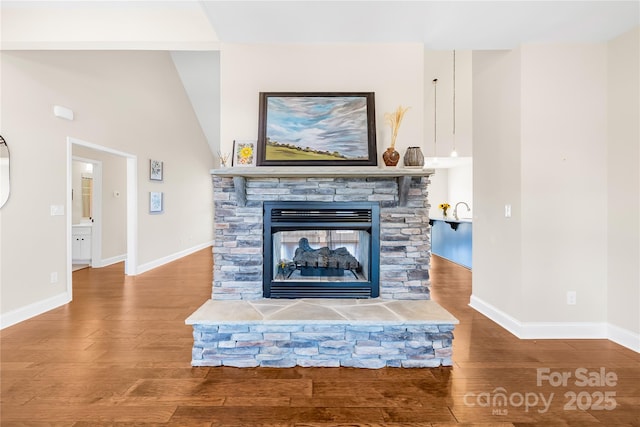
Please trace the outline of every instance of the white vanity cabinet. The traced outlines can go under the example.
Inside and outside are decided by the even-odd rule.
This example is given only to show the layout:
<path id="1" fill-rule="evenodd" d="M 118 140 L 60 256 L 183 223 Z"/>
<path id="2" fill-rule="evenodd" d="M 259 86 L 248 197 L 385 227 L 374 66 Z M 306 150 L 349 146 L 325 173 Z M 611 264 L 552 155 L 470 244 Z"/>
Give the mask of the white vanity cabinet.
<path id="1" fill-rule="evenodd" d="M 92 228 L 90 225 L 73 225 L 72 236 L 72 263 L 90 263 L 92 256 L 91 252 Z"/>

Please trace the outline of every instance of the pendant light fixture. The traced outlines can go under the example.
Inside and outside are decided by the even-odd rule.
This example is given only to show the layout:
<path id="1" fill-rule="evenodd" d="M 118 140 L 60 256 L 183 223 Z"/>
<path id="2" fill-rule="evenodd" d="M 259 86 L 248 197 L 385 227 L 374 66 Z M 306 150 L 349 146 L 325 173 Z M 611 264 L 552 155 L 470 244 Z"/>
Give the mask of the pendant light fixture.
<path id="1" fill-rule="evenodd" d="M 453 116 L 452 114 L 453 120 L 453 149 L 450 154 L 450 157 L 458 157 L 458 154 L 456 150 L 456 83 L 456 53 L 453 49 Z"/>
<path id="2" fill-rule="evenodd" d="M 434 80 L 433 78 L 434 92 L 434 137 L 433 141 L 434 151 L 433 163 L 437 163 L 437 83 L 438 79 L 436 77 Z"/>

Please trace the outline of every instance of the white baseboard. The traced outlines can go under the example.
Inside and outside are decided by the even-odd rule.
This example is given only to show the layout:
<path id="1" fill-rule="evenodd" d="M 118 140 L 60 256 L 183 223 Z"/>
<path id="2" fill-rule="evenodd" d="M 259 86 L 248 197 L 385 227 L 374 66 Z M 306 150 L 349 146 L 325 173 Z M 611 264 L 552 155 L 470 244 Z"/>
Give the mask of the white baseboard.
<path id="1" fill-rule="evenodd" d="M 636 352 L 640 352 L 640 336 L 632 332 L 604 322 L 521 322 L 486 302 L 472 295 L 470 301 L 470 306 L 516 336 L 521 339 L 609 339 Z"/>
<path id="2" fill-rule="evenodd" d="M 0 315 L 0 330 L 44 313 L 70 302 L 72 299 L 68 291 L 55 296 Z M 138 266 L 138 274 L 148 271 L 152 269 L 176 260 L 213 245 L 213 241 L 210 241 L 148 263 Z M 102 260 L 101 267 L 125 260 L 126 255 L 122 255 Z"/>
<path id="3" fill-rule="evenodd" d="M 92 265 L 93 268 L 99 268 L 104 267 L 125 261 L 127 257 L 127 254 L 123 254 L 121 255 L 120 255 L 104 259 L 103 259 Z"/>
<path id="4" fill-rule="evenodd" d="M 203 249 L 213 246 L 213 241 L 209 241 L 199 245 L 186 249 L 164 257 L 153 261 L 142 264 L 137 266 L 136 273 L 141 274 L 163 265 L 179 259 L 186 256 Z"/>
<path id="5" fill-rule="evenodd" d="M 609 339 L 614 342 L 618 344 L 628 348 L 636 352 L 640 353 L 640 334 L 636 333 L 609 323 L 607 326 L 607 334 Z"/>
<path id="6" fill-rule="evenodd" d="M 0 329 L 3 329 L 44 313 L 68 303 L 71 301 L 71 297 L 67 291 L 50 298 L 26 306 L 1 315 L 0 318 Z"/>
<path id="7" fill-rule="evenodd" d="M 517 337 L 521 339 L 521 323 L 516 319 L 471 294 L 469 306 L 479 312 L 493 321 Z"/>

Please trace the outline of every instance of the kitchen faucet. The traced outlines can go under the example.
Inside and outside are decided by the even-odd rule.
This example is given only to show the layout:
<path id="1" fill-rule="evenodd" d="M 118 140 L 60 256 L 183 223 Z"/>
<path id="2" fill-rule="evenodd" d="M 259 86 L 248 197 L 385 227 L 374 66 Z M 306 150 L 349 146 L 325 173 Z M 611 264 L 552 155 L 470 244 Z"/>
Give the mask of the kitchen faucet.
<path id="1" fill-rule="evenodd" d="M 457 202 L 454 208 L 454 216 L 455 220 L 459 220 L 459 218 L 457 214 L 457 211 L 458 205 L 463 204 L 466 206 L 467 210 L 467 212 L 470 212 L 471 210 L 469 206 L 466 202 Z"/>

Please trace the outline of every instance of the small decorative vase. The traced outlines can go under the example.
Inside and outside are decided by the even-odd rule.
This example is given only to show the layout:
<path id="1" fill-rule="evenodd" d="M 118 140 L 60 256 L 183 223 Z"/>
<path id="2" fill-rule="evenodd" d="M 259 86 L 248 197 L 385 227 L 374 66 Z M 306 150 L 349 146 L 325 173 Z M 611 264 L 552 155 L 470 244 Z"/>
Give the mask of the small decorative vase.
<path id="1" fill-rule="evenodd" d="M 404 165 L 410 167 L 419 167 L 424 166 L 424 156 L 420 148 L 421 147 L 409 147 L 406 152 L 404 156 Z"/>
<path id="2" fill-rule="evenodd" d="M 386 150 L 383 154 L 383 160 L 386 166 L 396 166 L 400 158 L 400 154 L 392 147 L 390 147 L 386 149 Z"/>

